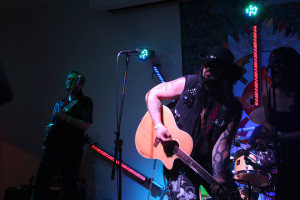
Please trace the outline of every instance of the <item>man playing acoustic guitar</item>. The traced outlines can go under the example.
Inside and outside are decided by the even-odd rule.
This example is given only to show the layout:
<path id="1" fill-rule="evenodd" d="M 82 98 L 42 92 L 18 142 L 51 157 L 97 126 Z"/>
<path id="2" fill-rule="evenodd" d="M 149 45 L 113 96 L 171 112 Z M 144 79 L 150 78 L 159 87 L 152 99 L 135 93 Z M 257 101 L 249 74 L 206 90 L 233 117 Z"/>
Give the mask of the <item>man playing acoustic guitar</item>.
<path id="1" fill-rule="evenodd" d="M 199 186 L 203 185 L 205 188 L 214 199 L 229 199 L 224 196 L 224 187 L 230 190 L 236 189 L 236 186 L 232 178 L 233 177 L 230 171 L 227 167 L 230 159 L 230 151 L 232 142 L 238 129 L 242 113 L 242 108 L 240 104 L 233 94 L 233 85 L 242 77 L 242 71 L 240 67 L 234 64 L 234 57 L 229 49 L 222 47 L 216 47 L 212 49 L 210 54 L 201 58 L 204 64 L 198 75 L 190 75 L 168 82 L 160 84 L 150 90 L 146 96 L 147 107 L 155 128 L 157 141 L 164 143 L 172 140 L 172 132 L 165 126 L 161 116 L 162 100 L 175 100 L 174 105 L 171 109 L 178 128 L 188 133 L 192 137 L 194 146 L 190 156 L 215 178 L 215 184 L 210 184 L 194 172 L 190 167 L 183 163 L 180 159 L 176 159 L 171 170 L 164 168 L 164 174 L 167 178 L 170 189 L 170 199 L 199 199 Z"/>
<path id="2" fill-rule="evenodd" d="M 83 96 L 82 89 L 85 82 L 85 76 L 77 71 L 72 71 L 67 75 L 66 88 L 68 92 L 65 98 L 58 101 L 56 103 L 53 110 L 53 115 L 51 123 L 52 125 L 46 127 L 46 131 L 48 135 L 44 145 L 44 152 L 37 175 L 35 183 L 35 189 L 33 193 L 33 200 L 40 200 L 49 199 L 46 197 L 49 187 L 49 182 L 54 173 L 57 169 L 61 170 L 61 174 L 63 179 L 63 190 L 64 200 L 80 200 L 79 181 L 79 170 L 83 154 L 84 133 L 89 127 L 92 122 L 92 115 L 93 105 L 92 100 L 87 96 Z"/>

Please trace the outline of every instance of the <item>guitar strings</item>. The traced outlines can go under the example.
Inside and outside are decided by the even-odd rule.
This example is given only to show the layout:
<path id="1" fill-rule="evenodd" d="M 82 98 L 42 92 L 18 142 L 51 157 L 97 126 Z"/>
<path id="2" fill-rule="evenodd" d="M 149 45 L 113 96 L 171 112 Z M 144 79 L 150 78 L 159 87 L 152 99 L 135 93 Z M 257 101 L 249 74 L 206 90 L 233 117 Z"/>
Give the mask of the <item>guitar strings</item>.
<path id="1" fill-rule="evenodd" d="M 211 184 L 216 182 L 214 178 L 207 172 L 208 173 L 203 173 L 204 171 L 206 172 L 206 170 L 200 165 L 195 161 L 180 148 L 179 147 L 175 145 L 174 151 L 173 151 L 175 155 L 176 155 L 186 164 L 197 173 L 199 174 L 207 181 Z M 199 171 L 195 168 L 197 167 L 201 169 L 201 171 Z"/>

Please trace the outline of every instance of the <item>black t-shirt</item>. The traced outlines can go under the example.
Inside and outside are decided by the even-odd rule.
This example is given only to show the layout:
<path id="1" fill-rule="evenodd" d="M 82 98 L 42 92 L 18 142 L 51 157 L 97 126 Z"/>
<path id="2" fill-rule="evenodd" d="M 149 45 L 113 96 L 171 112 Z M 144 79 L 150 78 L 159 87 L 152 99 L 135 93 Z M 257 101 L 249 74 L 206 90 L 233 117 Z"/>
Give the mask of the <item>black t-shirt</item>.
<path id="1" fill-rule="evenodd" d="M 71 125 L 71 124 L 57 120 L 52 116 L 52 123 L 54 124 L 51 131 L 48 136 L 46 145 L 48 149 L 53 150 L 60 150 L 62 149 L 67 150 L 71 150 L 73 151 L 77 149 L 81 149 L 84 142 L 84 131 Z M 78 101 L 65 113 L 73 118 L 89 122 L 93 122 L 92 118 L 93 104 L 92 100 L 88 96 L 84 96 L 81 94 L 71 101 L 67 103 L 66 107 L 74 101 Z M 62 99 L 57 101 L 54 107 L 53 116 L 54 116 L 56 112 L 60 111 L 61 107 L 66 99 Z"/>

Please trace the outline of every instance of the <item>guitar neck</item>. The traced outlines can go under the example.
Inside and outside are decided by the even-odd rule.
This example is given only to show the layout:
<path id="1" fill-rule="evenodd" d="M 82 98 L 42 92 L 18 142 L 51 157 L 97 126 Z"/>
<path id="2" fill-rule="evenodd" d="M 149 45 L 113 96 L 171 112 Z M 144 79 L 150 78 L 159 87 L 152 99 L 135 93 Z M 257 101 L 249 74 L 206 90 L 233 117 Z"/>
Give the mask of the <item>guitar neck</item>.
<path id="1" fill-rule="evenodd" d="M 180 159 L 194 171 L 199 175 L 206 181 L 210 184 L 218 184 L 217 182 L 211 174 L 210 174 L 194 160 L 191 157 L 178 147 L 176 146 L 174 149 L 174 154 Z M 223 187 L 223 193 L 222 195 L 227 198 L 225 199 L 232 200 L 242 200 L 241 196 L 239 195 L 238 191 L 231 191 L 229 190 L 225 187 Z"/>
<path id="2" fill-rule="evenodd" d="M 175 155 L 187 165 L 195 172 L 199 175 L 210 184 L 217 184 L 217 182 L 211 174 L 210 174 L 202 167 L 192 158 L 181 149 L 179 147 L 175 147 L 174 151 Z"/>

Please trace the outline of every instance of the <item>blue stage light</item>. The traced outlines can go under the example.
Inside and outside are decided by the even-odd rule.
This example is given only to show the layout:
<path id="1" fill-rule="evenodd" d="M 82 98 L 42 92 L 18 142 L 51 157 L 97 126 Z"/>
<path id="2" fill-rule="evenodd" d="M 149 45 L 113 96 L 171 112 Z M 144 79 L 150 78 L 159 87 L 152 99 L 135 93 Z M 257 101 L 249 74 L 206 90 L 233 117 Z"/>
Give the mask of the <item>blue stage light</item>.
<path id="1" fill-rule="evenodd" d="M 258 12 L 258 7 L 256 5 L 252 5 L 252 4 L 248 6 L 245 10 L 246 13 L 249 17 L 256 16 Z"/>
<path id="2" fill-rule="evenodd" d="M 143 61 L 145 61 L 154 57 L 155 55 L 155 51 L 147 49 L 141 49 L 140 54 L 139 52 L 138 58 Z"/>
<path id="3" fill-rule="evenodd" d="M 157 66 L 153 66 L 153 69 L 154 71 L 161 83 L 164 83 L 165 81 Z"/>

